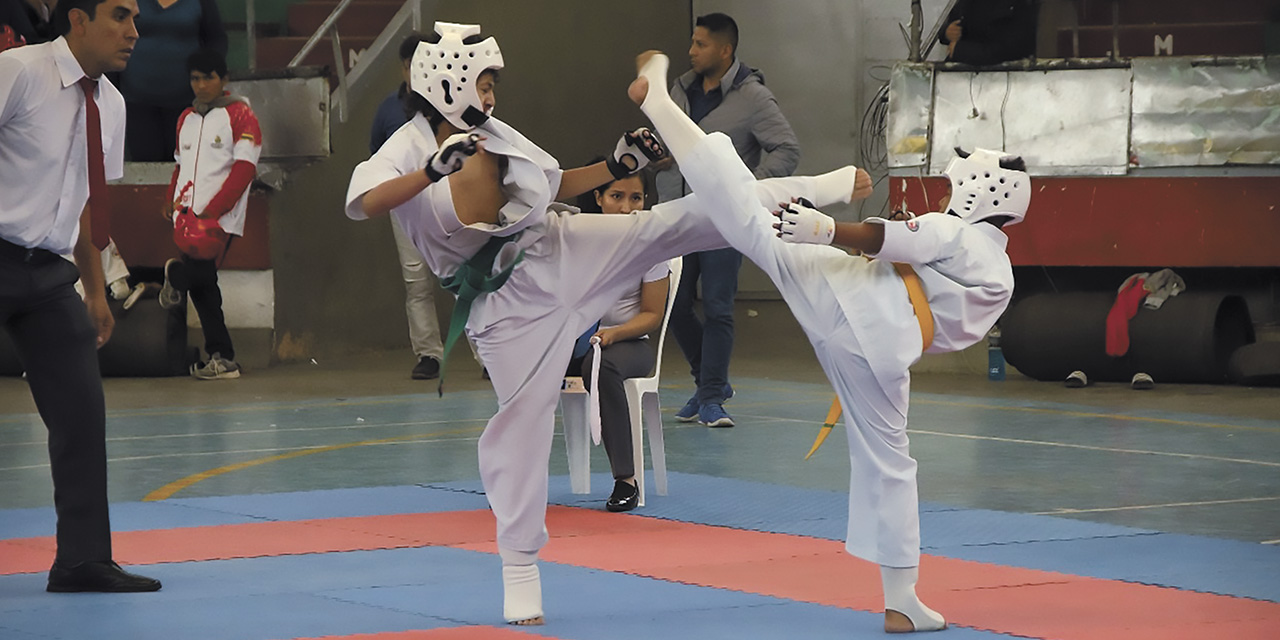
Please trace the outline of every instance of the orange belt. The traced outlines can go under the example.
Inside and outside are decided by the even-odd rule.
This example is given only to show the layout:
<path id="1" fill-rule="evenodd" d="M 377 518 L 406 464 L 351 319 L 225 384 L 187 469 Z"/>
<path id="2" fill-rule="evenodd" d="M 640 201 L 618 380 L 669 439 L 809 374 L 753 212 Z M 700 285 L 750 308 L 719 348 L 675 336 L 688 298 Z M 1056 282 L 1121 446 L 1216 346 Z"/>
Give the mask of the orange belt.
<path id="1" fill-rule="evenodd" d="M 903 281 L 920 328 L 923 344 L 922 351 L 926 350 L 931 346 L 934 335 L 934 324 L 931 311 L 919 277 L 908 263 L 892 263 L 895 269 Z M 830 410 L 817 438 L 805 458 L 809 459 L 823 443 L 840 417 L 842 409 L 838 396 L 833 399 Z"/>

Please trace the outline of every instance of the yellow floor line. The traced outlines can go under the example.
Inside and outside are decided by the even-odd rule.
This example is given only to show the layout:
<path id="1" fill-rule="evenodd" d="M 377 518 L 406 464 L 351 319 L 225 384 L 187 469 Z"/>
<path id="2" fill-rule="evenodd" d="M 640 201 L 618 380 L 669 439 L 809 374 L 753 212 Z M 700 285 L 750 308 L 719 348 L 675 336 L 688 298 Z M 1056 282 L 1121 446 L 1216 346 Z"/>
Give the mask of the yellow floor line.
<path id="1" fill-rule="evenodd" d="M 305 456 L 357 447 L 408 441 L 432 439 L 441 436 L 477 432 L 481 428 L 467 428 L 439 432 L 431 434 L 421 434 L 354 442 L 302 450 L 246 461 L 209 470 L 179 479 L 151 492 L 144 497 L 142 501 L 158 501 L 166 499 L 180 491 L 210 478 L 256 466 Z"/>

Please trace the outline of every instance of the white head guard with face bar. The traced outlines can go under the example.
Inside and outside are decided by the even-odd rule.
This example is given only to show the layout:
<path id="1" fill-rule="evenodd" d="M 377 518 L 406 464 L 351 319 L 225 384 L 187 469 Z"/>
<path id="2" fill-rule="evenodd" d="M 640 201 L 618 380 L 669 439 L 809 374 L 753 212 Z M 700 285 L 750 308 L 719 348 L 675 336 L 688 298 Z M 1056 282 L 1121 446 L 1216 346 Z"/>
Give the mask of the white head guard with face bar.
<path id="1" fill-rule="evenodd" d="M 952 159 L 944 172 L 951 182 L 951 197 L 949 209 L 967 222 L 974 223 L 990 218 L 1002 216 L 1009 218 L 1005 225 L 1016 224 L 1024 219 L 1031 195 L 1029 175 L 1023 171 L 1003 168 L 1000 161 L 1008 165 L 1021 159 L 1001 152 L 977 148 L 970 155 L 956 148 L 959 157 Z"/>
<path id="2" fill-rule="evenodd" d="M 463 131 L 467 131 L 481 124 L 488 118 L 475 88 L 478 78 L 485 70 L 503 68 L 503 58 L 495 40 L 491 37 L 474 44 L 464 44 L 464 39 L 480 34 L 480 26 L 440 22 L 435 22 L 435 30 L 440 36 L 440 41 L 434 44 L 423 41 L 417 45 L 411 64 L 410 89 L 425 99 L 449 122 Z"/>

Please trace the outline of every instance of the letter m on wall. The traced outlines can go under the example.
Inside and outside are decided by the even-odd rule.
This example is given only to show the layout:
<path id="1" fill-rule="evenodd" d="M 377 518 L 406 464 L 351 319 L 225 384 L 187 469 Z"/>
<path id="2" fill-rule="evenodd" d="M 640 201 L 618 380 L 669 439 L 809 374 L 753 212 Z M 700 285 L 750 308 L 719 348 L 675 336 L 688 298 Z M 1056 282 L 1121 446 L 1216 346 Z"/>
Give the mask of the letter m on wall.
<path id="1" fill-rule="evenodd" d="M 1173 34 L 1169 34 L 1163 38 L 1158 34 L 1154 36 L 1154 50 L 1153 55 L 1157 56 L 1161 55 L 1162 49 L 1166 55 L 1173 55 Z"/>

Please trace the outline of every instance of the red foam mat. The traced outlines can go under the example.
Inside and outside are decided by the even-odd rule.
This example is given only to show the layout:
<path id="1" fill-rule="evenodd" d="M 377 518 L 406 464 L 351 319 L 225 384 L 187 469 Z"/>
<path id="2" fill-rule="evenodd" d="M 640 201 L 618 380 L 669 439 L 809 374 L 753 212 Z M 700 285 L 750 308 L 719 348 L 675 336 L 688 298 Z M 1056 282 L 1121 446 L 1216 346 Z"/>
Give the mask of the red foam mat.
<path id="1" fill-rule="evenodd" d="M 1170 640 L 1211 638 L 1276 639 L 1280 616 L 1280 604 L 1254 600 L 931 556 L 922 557 L 920 593 L 923 599 L 958 625 L 1021 636 L 1059 640 Z M 554 536 L 540 556 L 547 561 L 838 607 L 872 611 L 882 610 L 878 567 L 845 554 L 841 542 L 789 535 L 739 530 L 567 507 L 548 508 L 548 528 Z M 115 533 L 116 559 L 127 565 L 426 546 L 443 546 L 495 553 L 493 517 L 488 510 L 259 523 Z M 0 540 L 0 574 L 46 571 L 53 558 L 53 538 Z M 509 636 L 380 634 L 344 637 L 404 640 Z M 408 632 L 412 634 L 467 633 L 524 633 L 511 629 L 481 627 Z"/>

